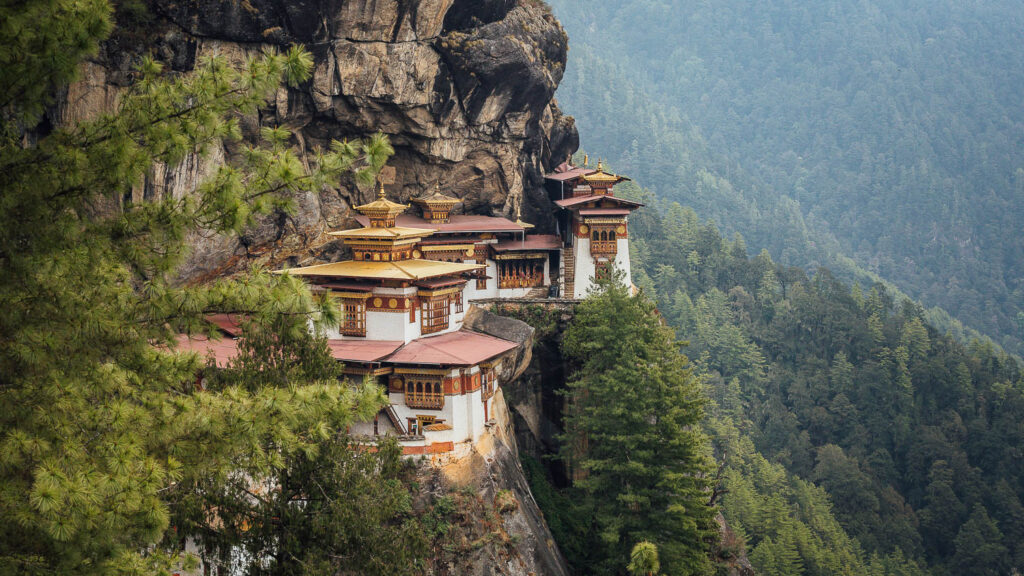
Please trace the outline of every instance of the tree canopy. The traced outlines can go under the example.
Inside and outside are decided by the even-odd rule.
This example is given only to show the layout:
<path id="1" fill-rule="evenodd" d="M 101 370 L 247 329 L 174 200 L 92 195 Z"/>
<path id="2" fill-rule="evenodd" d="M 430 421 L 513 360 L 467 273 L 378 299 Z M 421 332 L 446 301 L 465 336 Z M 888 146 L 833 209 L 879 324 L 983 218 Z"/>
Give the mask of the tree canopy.
<path id="1" fill-rule="evenodd" d="M 848 286 L 823 267 L 810 276 L 801 269 L 779 265 L 764 251 L 750 258 L 741 237 L 724 238 L 712 221 L 701 221 L 693 210 L 662 201 L 628 182 L 618 193 L 644 201 L 650 208 L 634 213 L 629 223 L 634 282 L 655 301 L 665 321 L 690 343 L 687 350 L 713 401 L 706 424 L 718 457 L 724 459 L 722 509 L 730 526 L 742 535 L 754 566 L 765 573 L 847 574 L 962 573 L 964 564 L 974 562 L 1000 570 L 1023 566 L 1019 535 L 1024 473 L 1014 448 L 1024 441 L 1018 424 L 1024 416 L 1024 376 L 1017 360 L 982 340 L 964 344 L 931 326 L 921 305 L 894 297 L 884 285 Z M 982 534 L 992 537 L 991 547 L 975 548 Z"/>
<path id="2" fill-rule="evenodd" d="M 383 136 L 360 142 L 339 142 L 315 155 L 308 171 L 290 147 L 287 130 L 265 126 L 259 142 L 241 142 L 240 115 L 252 114 L 284 84 L 294 85 L 310 77 L 311 57 L 302 48 L 263 52 L 234 67 L 220 57 L 205 58 L 191 74 L 171 74 L 154 58 L 139 57 L 133 81 L 111 110 L 72 126 L 40 124 L 41 112 L 112 30 L 112 7 L 108 1 L 37 0 L 0 7 L 0 279 L 0 518 L 0 571 L 35 574 L 137 574 L 167 571 L 182 560 L 174 547 L 156 546 L 176 528 L 170 524 L 180 502 L 193 499 L 210 514 L 208 485 L 246 475 L 257 483 L 287 468 L 357 418 L 371 416 L 381 403 L 378 390 L 341 385 L 330 370 L 299 370 L 263 380 L 231 381 L 205 388 L 196 383 L 204 359 L 174 352 L 176 332 L 214 335 L 207 313 L 240 312 L 290 338 L 291 353 L 311 343 L 296 336 L 310 321 L 331 322 L 336 312 L 295 278 L 258 271 L 201 285 L 184 285 L 175 272 L 188 248 L 185 237 L 194 230 L 235 235 L 268 211 L 289 209 L 294 191 L 328 185 L 345 173 L 370 181 L 392 151 Z M 156 165 L 173 166 L 222 148 L 229 141 L 239 150 L 187 195 L 133 204 L 130 193 Z"/>
<path id="3" fill-rule="evenodd" d="M 650 300 L 634 296 L 616 279 L 600 281 L 598 290 L 579 304 L 564 339 L 565 354 L 579 362 L 579 368 L 566 385 L 569 404 L 566 413 L 562 456 L 574 471 L 574 493 L 578 493 L 577 512 L 593 545 L 587 548 L 586 558 L 574 558 L 577 568 L 589 573 L 622 573 L 636 544 L 644 540 L 656 546 L 663 571 L 672 574 L 703 574 L 711 570 L 707 551 L 715 536 L 709 486 L 710 455 L 700 426 L 705 399 L 700 385 L 679 350 L 672 331 L 661 323 Z"/>

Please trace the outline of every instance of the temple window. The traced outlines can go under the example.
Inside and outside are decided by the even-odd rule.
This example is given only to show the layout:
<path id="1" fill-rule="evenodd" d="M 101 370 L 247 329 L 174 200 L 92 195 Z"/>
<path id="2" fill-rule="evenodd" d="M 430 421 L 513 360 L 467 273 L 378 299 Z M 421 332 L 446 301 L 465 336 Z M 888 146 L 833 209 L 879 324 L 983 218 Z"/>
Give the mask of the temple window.
<path id="1" fill-rule="evenodd" d="M 422 334 L 428 334 L 446 330 L 449 326 L 450 305 L 448 295 L 445 296 L 421 298 L 421 330 Z"/>
<path id="2" fill-rule="evenodd" d="M 529 260 L 502 260 L 499 264 L 499 288 L 505 289 L 544 286 L 544 261 L 539 259 L 531 259 Z"/>
<path id="3" fill-rule="evenodd" d="M 462 291 L 458 291 L 453 294 L 454 300 L 454 313 L 464 313 L 463 295 Z"/>
<path id="4" fill-rule="evenodd" d="M 479 290 L 485 290 L 487 287 L 487 278 L 485 273 L 481 273 L 481 274 L 476 280 L 476 288 Z M 486 259 L 477 258 L 476 263 L 487 265 Z"/>
<path id="5" fill-rule="evenodd" d="M 611 255 L 617 253 L 617 244 L 614 230 L 605 229 L 595 229 L 592 233 L 592 238 L 590 248 L 591 255 Z"/>
<path id="6" fill-rule="evenodd" d="M 341 316 L 339 324 L 339 330 L 340 334 L 348 336 L 359 336 L 361 337 L 366 335 L 366 306 L 365 297 L 343 297 L 340 299 L 341 305 Z"/>
<path id="7" fill-rule="evenodd" d="M 440 378 L 432 378 L 428 376 L 411 375 L 406 377 L 405 388 L 405 404 L 411 408 L 432 409 L 442 409 L 444 406 L 444 397 L 442 383 Z"/>
<path id="8" fill-rule="evenodd" d="M 496 384 L 495 371 L 491 368 L 482 368 L 480 374 L 482 399 L 485 401 L 493 396 L 496 390 Z"/>

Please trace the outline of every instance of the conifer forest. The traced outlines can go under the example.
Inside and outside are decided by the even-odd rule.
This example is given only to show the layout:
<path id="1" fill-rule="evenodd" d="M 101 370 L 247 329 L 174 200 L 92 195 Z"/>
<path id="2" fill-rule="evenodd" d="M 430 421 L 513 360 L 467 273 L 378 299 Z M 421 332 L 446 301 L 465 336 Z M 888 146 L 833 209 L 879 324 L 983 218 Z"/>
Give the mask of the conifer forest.
<path id="1" fill-rule="evenodd" d="M 0 4 L 0 576 L 430 575 L 435 576 L 1018 576 L 1024 570 L 1024 5 L 1004 0 L 762 0 L 343 0 L 335 3 L 288 0 L 28 0 Z"/>

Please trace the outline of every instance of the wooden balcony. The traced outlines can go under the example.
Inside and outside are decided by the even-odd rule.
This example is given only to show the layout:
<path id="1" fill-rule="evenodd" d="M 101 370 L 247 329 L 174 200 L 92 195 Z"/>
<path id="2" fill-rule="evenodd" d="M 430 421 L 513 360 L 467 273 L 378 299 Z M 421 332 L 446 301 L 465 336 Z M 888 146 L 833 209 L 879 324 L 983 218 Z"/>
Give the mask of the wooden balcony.
<path id="1" fill-rule="evenodd" d="M 406 391 L 405 396 L 405 403 L 409 408 L 432 409 L 439 410 L 444 408 L 444 395 L 432 393 L 419 393 Z"/>
<path id="2" fill-rule="evenodd" d="M 617 240 L 598 240 L 596 241 L 592 240 L 590 244 L 590 253 L 593 255 L 615 255 L 617 252 Z"/>

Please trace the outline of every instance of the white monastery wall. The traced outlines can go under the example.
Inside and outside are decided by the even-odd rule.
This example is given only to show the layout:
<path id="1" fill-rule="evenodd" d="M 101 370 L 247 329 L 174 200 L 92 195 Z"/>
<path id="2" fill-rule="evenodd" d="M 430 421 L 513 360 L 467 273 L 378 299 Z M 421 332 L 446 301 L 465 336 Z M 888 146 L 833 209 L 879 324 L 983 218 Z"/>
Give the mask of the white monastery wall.
<path id="1" fill-rule="evenodd" d="M 594 260 L 590 253 L 590 242 L 589 238 L 583 237 L 576 237 L 572 247 L 571 248 L 574 252 L 575 262 L 574 291 L 572 298 L 584 298 L 593 282 L 596 268 Z"/>

